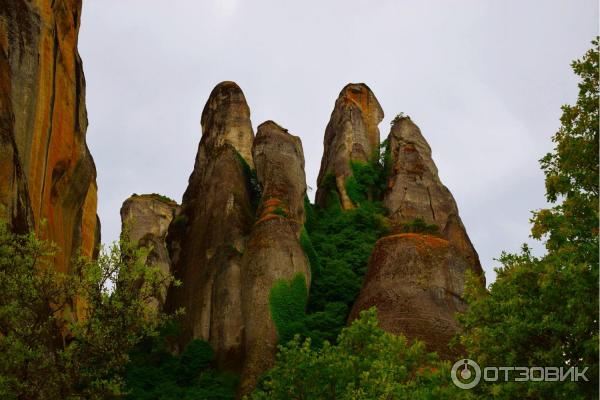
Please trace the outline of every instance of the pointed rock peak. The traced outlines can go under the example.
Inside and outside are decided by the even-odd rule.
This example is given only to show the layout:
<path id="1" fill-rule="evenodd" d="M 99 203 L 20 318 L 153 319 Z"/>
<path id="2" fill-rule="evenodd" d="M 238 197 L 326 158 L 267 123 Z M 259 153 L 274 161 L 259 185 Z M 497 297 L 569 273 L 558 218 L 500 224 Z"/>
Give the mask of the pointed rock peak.
<path id="1" fill-rule="evenodd" d="M 418 126 L 412 121 L 410 117 L 400 113 L 393 121 L 390 133 L 390 138 L 403 143 L 417 146 L 429 156 L 431 156 L 431 149 Z"/>
<path id="2" fill-rule="evenodd" d="M 218 84 L 211 93 L 202 113 L 201 121 L 202 127 L 203 140 L 210 147 L 221 146 L 226 143 L 232 145 L 251 166 L 252 164 L 251 149 L 254 136 L 250 118 L 250 111 L 244 95 L 241 89 L 235 82 L 226 81 Z"/>
<path id="3" fill-rule="evenodd" d="M 390 156 L 390 167 L 388 179 L 388 189 L 383 200 L 384 204 L 390 213 L 390 220 L 395 230 L 403 230 L 406 226 L 414 223 L 419 220 L 429 225 L 435 225 L 436 229 L 459 250 L 476 273 L 482 274 L 481 267 L 478 256 L 463 226 L 455 200 L 447 187 L 443 185 L 438 175 L 438 170 L 432 158 L 431 149 L 417 125 L 408 117 L 401 114 L 394 119 L 388 139 L 388 148 Z"/>
<path id="4" fill-rule="evenodd" d="M 304 221 L 304 210 L 303 203 L 307 188 L 304 168 L 305 164 L 301 140 L 273 121 L 266 121 L 259 126 L 253 149 L 253 156 L 258 180 L 262 187 L 261 217 L 270 217 L 274 215 L 279 215 L 299 222 L 300 226 Z"/>
<path id="5" fill-rule="evenodd" d="M 335 181 L 335 188 L 343 209 L 352 209 L 354 205 L 348 196 L 345 189 L 345 180 L 353 174 L 350 165 L 351 161 L 367 162 L 379 148 L 380 136 L 378 125 L 384 117 L 383 111 L 376 97 L 367 85 L 363 83 L 352 83 L 345 86 L 335 102 L 335 106 L 325 132 L 324 145 L 324 152 L 318 180 L 318 188 L 316 200 L 320 206 L 325 207 L 329 200 L 331 189 L 329 182 Z"/>

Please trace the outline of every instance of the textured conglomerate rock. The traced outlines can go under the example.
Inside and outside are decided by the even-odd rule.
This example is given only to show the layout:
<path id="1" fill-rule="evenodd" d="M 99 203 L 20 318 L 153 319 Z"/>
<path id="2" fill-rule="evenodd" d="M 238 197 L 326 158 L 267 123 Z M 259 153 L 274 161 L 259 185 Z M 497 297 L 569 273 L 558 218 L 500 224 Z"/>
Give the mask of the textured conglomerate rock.
<path id="1" fill-rule="evenodd" d="M 337 193 L 344 209 L 350 209 L 355 206 L 346 192 L 345 183 L 347 178 L 352 175 L 350 161 L 367 162 L 379 150 L 380 134 L 378 126 L 384 116 L 383 110 L 372 91 L 363 83 L 349 84 L 343 88 L 337 100 L 329 122 L 326 128 L 324 140 L 324 151 L 317 183 L 316 203 L 322 207 L 326 207 L 329 194 L 328 179 L 334 179 Z"/>
<path id="2" fill-rule="evenodd" d="M 99 224 L 96 214 L 97 195 L 95 166 L 86 144 L 85 135 L 87 124 L 85 101 L 85 84 L 81 62 L 77 49 L 77 44 L 81 10 L 81 0 L 0 0 L 0 210 L 2 217 L 7 218 L 14 230 L 23 231 L 34 228 L 41 237 L 55 242 L 59 248 L 55 261 L 58 270 L 68 271 L 70 260 L 80 248 L 84 255 L 92 256 L 99 240 Z"/>
<path id="3" fill-rule="evenodd" d="M 181 323 L 180 349 L 193 339 L 207 340 L 216 352 L 218 364 L 223 368 L 239 371 L 242 358 L 243 329 L 241 289 L 241 259 L 246 247 L 246 240 L 254 221 L 254 211 L 251 205 L 251 190 L 248 183 L 248 168 L 244 163 L 252 164 L 251 147 L 253 140 L 249 109 L 241 90 L 234 82 L 222 82 L 214 88 L 202 113 L 202 135 L 193 171 L 181 205 L 181 213 L 170 226 L 167 242 L 170 250 L 174 277 L 182 282 L 182 287 L 171 287 L 168 291 L 166 309 L 172 311 L 182 308 L 186 311 Z"/>
<path id="4" fill-rule="evenodd" d="M 454 317 L 454 313 L 463 311 L 467 308 L 461 297 L 464 288 L 465 272 L 469 267 L 468 263 L 447 240 L 424 234 L 407 233 L 388 236 L 378 241 L 371 256 L 363 287 L 350 315 L 350 320 L 357 318 L 360 311 L 373 307 L 377 308 L 380 325 L 384 330 L 397 334 L 401 333 L 411 340 L 419 339 L 425 343 L 429 351 L 436 351 L 441 357 L 452 358 L 455 354 L 448 347 L 449 342 L 458 331 L 458 325 Z"/>
<path id="5" fill-rule="evenodd" d="M 363 286 L 350 314 L 350 320 L 357 318 L 360 312 L 373 306 L 377 307 L 380 325 L 389 332 L 405 334 L 408 338 L 424 341 L 429 351 L 435 351 L 443 358 L 451 359 L 456 356 L 456 351 L 449 348 L 449 342 L 459 329 L 454 314 L 465 310 L 466 306 L 462 298 L 464 287 L 466 270 L 470 269 L 484 280 L 479 258 L 468 237 L 459 216 L 457 206 L 451 193 L 440 181 L 437 169 L 431 157 L 431 150 L 417 126 L 407 116 L 394 121 L 388 140 L 391 167 L 389 171 L 387 190 L 383 200 L 390 213 L 389 217 L 394 233 L 378 240 L 370 259 Z M 435 235 L 420 233 L 401 233 L 417 219 L 438 227 L 439 233 Z"/>
<path id="6" fill-rule="evenodd" d="M 124 202 L 120 210 L 122 225 L 122 231 L 127 233 L 128 239 L 140 246 L 151 250 L 147 257 L 148 265 L 157 266 L 165 276 L 171 273 L 171 262 L 166 243 L 166 238 L 170 224 L 179 213 L 180 206 L 175 202 L 154 194 L 133 195 Z M 157 307 L 163 307 L 166 299 L 167 286 L 165 286 L 156 302 Z"/>
<path id="7" fill-rule="evenodd" d="M 240 395 L 247 394 L 253 389 L 260 375 L 274 365 L 278 339 L 269 304 L 269 297 L 271 289 L 278 280 L 290 281 L 298 274 L 303 275 L 308 285 L 310 281 L 310 272 L 309 265 L 299 241 L 300 231 L 304 222 L 304 208 L 303 201 L 306 194 L 306 186 L 303 151 L 300 139 L 271 121 L 259 125 L 253 148 L 253 154 L 258 180 L 262 187 L 262 195 L 259 207 L 259 217 L 252 230 L 243 259 L 242 280 L 242 302 L 245 332 L 244 339 L 245 357 L 241 380 Z"/>

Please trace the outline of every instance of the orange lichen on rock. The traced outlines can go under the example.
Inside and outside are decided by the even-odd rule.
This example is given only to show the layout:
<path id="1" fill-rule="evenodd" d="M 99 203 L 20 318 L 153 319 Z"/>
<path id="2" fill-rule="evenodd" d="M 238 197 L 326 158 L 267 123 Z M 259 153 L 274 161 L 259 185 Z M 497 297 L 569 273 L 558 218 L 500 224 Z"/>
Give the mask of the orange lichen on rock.
<path id="1" fill-rule="evenodd" d="M 27 203 L 27 229 L 34 229 L 40 237 L 54 242 L 59 249 L 54 260 L 57 269 L 64 272 L 69 270 L 72 257 L 80 250 L 85 255 L 92 256 L 97 237 L 95 166 L 86 144 L 87 118 L 85 104 L 85 85 L 82 66 L 77 47 L 81 8 L 81 0 L 54 2 L 37 0 L 29 2 L 6 2 L 6 7 L 0 10 L 0 35 L 4 54 L 19 54 L 4 59 L 10 66 L 8 75 L 2 74 L 2 82 L 8 85 L 9 91 L 0 88 L 1 104 L 12 104 L 12 110 L 3 110 L 12 114 L 10 124 L 3 116 L 0 127 L 15 145 L 11 161 L 21 173 L 12 179 L 22 181 L 18 186 L 13 183 L 8 188 L 2 187 L 0 191 L 14 191 L 19 187 L 26 187 L 19 196 L 20 203 Z M 14 195 L 0 193 L 0 202 L 6 203 L 5 199 L 15 199 Z M 10 204 L 5 204 L 14 218 L 15 200 Z M 0 165 L 0 175 L 11 169 Z"/>
<path id="2" fill-rule="evenodd" d="M 442 238 L 426 234 L 418 233 L 400 233 L 398 234 L 390 235 L 382 238 L 381 240 L 407 239 L 420 243 L 425 244 L 433 248 L 441 247 L 445 247 L 450 245 L 449 241 Z"/>
<path id="3" fill-rule="evenodd" d="M 429 351 L 436 351 L 443 359 L 454 359 L 458 354 L 447 346 L 460 328 L 454 317 L 455 313 L 465 311 L 466 304 L 461 298 L 464 288 L 465 272 L 469 264 L 449 241 L 431 235 L 416 233 L 404 233 L 382 237 L 375 245 L 361 291 L 355 302 L 349 320 L 351 321 L 358 317 L 360 311 L 376 306 L 381 328 L 392 333 L 402 333 L 410 340 L 422 340 Z"/>
<path id="4" fill-rule="evenodd" d="M 385 115 L 375 95 L 365 83 L 350 83 L 342 89 L 337 99 L 329 122 L 325 130 L 324 149 L 318 180 L 318 187 L 315 202 L 322 207 L 326 207 L 331 188 L 327 186 L 326 179 L 330 174 L 335 177 L 337 193 L 339 194 L 343 209 L 347 210 L 356 207 L 346 193 L 345 185 L 346 181 L 353 173 L 350 167 L 351 161 L 367 162 L 380 145 L 380 133 L 378 125 Z"/>
<path id="5" fill-rule="evenodd" d="M 279 206 L 282 203 L 280 199 L 276 198 L 269 198 L 263 202 L 263 206 L 264 208 L 275 207 Z"/>
<path id="6" fill-rule="evenodd" d="M 257 225 L 264 222 L 276 219 L 286 219 L 283 216 L 275 214 L 269 214 L 262 216 L 257 220 L 255 224 Z"/>

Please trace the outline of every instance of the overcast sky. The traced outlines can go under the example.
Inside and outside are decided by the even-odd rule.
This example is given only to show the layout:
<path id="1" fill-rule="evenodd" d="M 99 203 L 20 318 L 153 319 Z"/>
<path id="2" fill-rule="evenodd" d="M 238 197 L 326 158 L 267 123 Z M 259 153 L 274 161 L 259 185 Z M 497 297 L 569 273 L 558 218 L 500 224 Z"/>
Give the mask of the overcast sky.
<path id="1" fill-rule="evenodd" d="M 374 92 L 387 115 L 380 126 L 383 140 L 389 132 L 389 122 L 398 112 L 405 112 L 418 124 L 430 145 L 443 182 L 452 191 L 469 234 L 480 255 L 489 283 L 494 277 L 493 266 L 502 250 L 515 251 L 528 239 L 530 210 L 545 206 L 543 176 L 537 161 L 552 147 L 550 137 L 559 127 L 560 105 L 576 101 L 577 81 L 568 64 L 587 50 L 598 31 L 598 5 L 596 0 L 397 1 L 337 0 L 268 1 L 216 0 L 85 0 L 79 44 L 87 80 L 88 142 L 97 166 L 102 240 L 106 244 L 118 238 L 120 227 L 119 207 L 131 193 L 162 193 L 180 202 L 193 166 L 200 135 L 200 114 L 213 86 L 224 80 L 236 81 L 247 96 L 254 128 L 270 118 L 303 139 L 308 185 L 314 188 L 321 160 L 324 130 L 339 92 L 347 82 L 366 82 Z"/>

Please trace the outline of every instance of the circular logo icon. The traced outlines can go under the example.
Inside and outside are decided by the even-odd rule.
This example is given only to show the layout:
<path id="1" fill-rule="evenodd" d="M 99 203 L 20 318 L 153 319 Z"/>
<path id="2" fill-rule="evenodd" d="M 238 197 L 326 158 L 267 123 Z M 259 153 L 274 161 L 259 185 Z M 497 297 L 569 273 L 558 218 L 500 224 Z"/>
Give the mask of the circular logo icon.
<path id="1" fill-rule="evenodd" d="M 456 362 L 453 366 L 451 372 L 451 377 L 454 384 L 458 387 L 462 389 L 470 389 L 476 386 L 479 382 L 481 378 L 481 370 L 479 366 L 475 361 L 468 359 L 463 359 Z"/>

